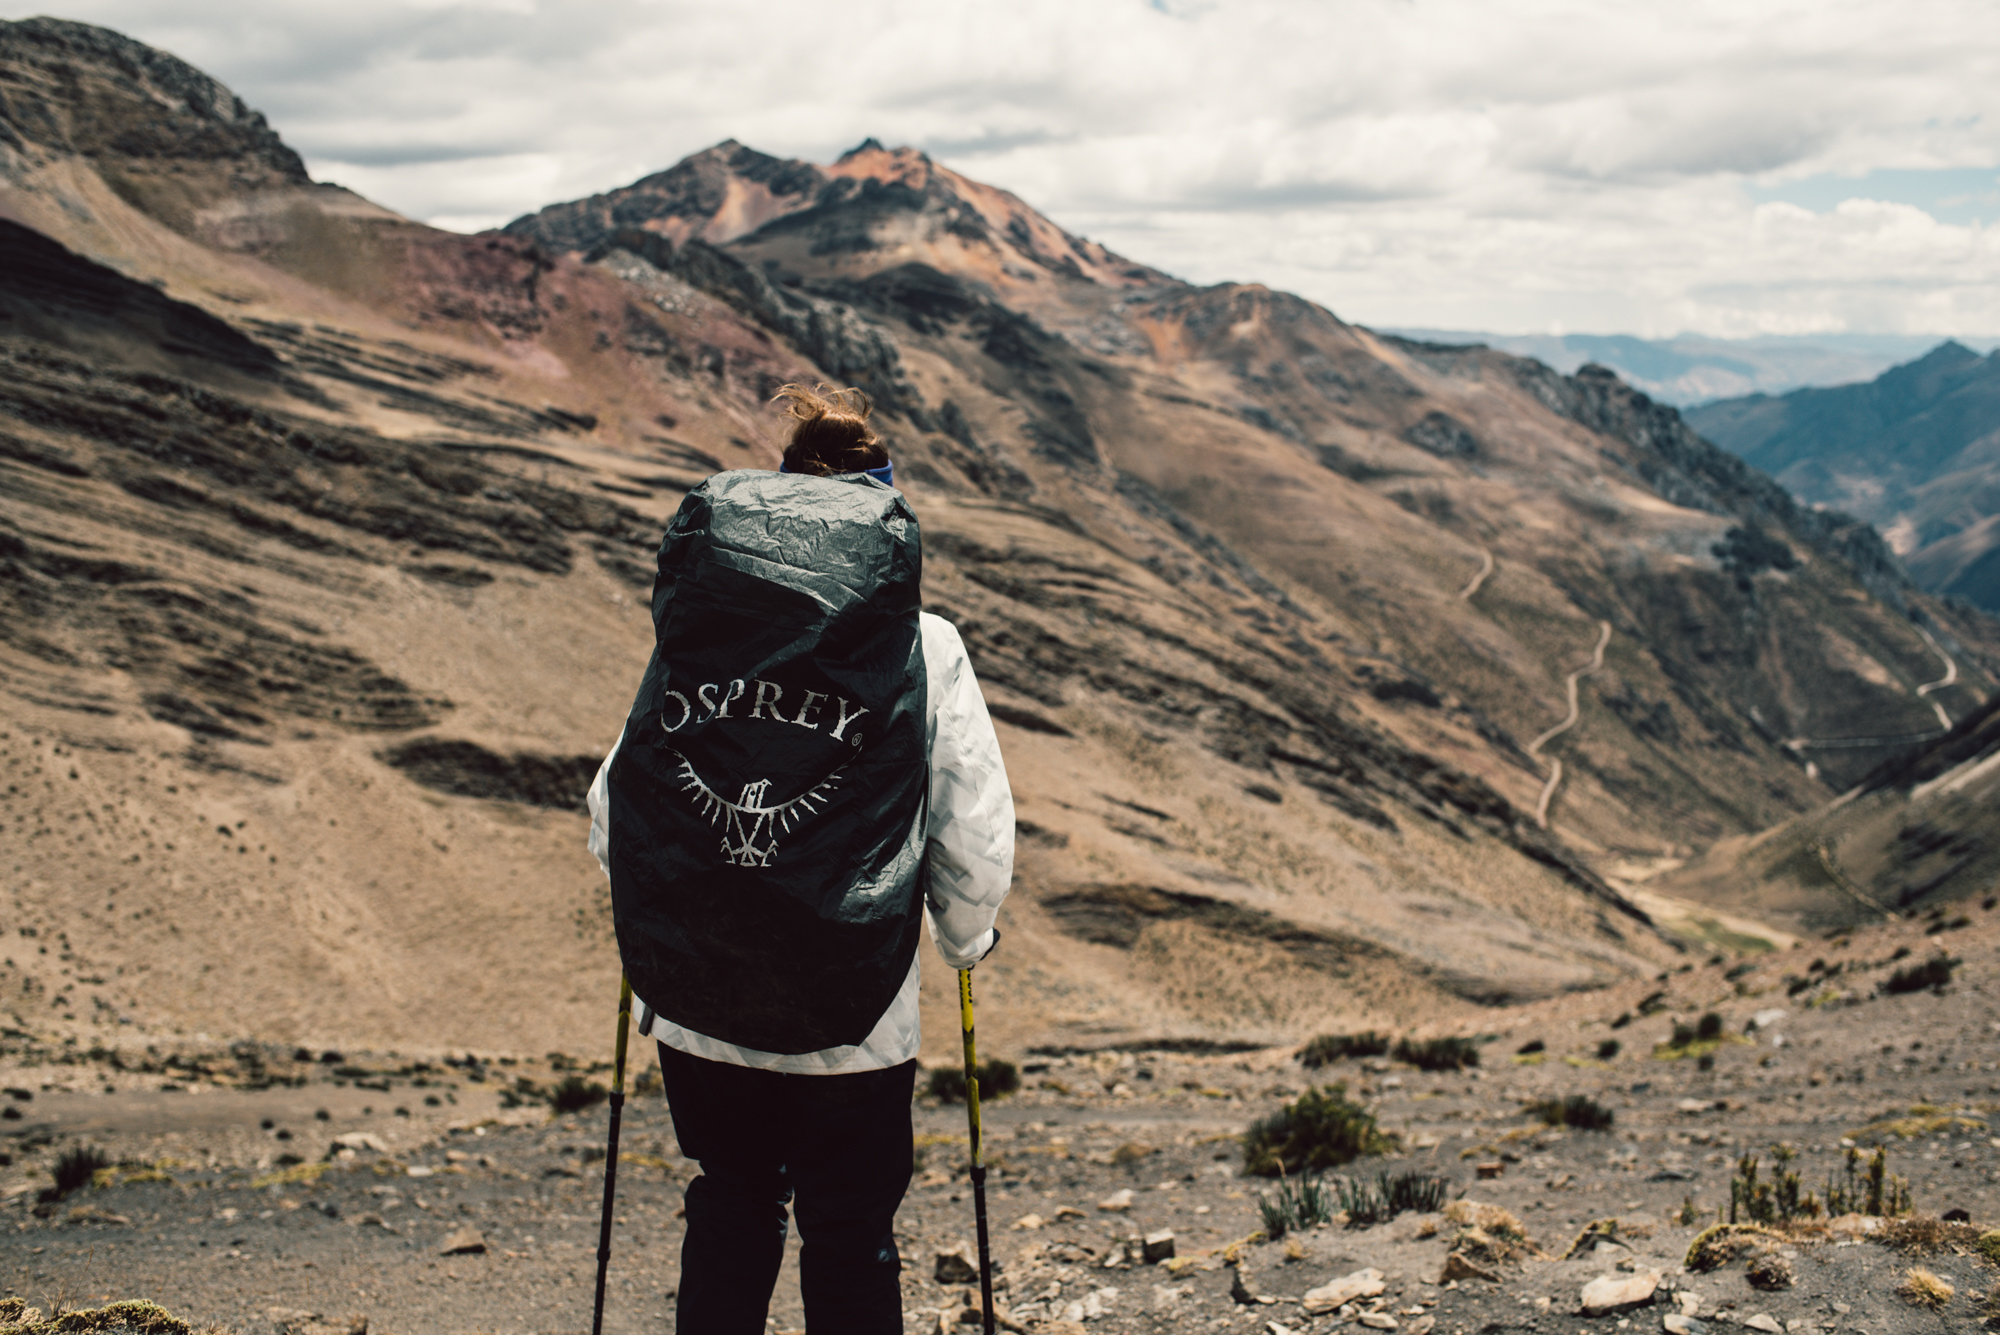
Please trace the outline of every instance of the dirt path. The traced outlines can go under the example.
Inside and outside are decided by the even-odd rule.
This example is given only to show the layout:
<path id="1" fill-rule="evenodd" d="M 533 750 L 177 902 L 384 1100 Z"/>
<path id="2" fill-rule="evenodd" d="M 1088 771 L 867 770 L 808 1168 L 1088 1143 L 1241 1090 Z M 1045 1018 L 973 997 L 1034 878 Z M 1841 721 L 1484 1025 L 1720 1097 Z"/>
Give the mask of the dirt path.
<path id="1" fill-rule="evenodd" d="M 1568 713 L 1564 720 L 1537 737 L 1526 749 L 1531 757 L 1539 757 L 1542 747 L 1574 726 L 1580 717 L 1579 682 L 1582 677 L 1601 668 L 1611 632 L 1609 621 L 1600 621 L 1600 635 L 1589 664 L 1569 674 L 1566 679 Z M 1550 771 L 1537 803 L 1536 818 L 1539 827 L 1546 829 L 1548 825 L 1548 810 L 1564 773 L 1560 758 L 1550 757 Z"/>
<path id="2" fill-rule="evenodd" d="M 1958 679 L 1958 668 L 1955 660 L 1940 647 L 1927 629 L 1919 625 L 1916 629 L 1930 647 L 1944 662 L 1947 674 L 1938 680 L 1920 686 L 1915 690 L 1919 698 L 1927 697 L 1931 692 L 1947 688 L 1955 684 Z M 1929 701 L 1942 726 L 1948 730 L 1954 723 L 1938 701 Z"/>
<path id="3" fill-rule="evenodd" d="M 1480 550 L 1483 562 L 1481 569 L 1478 572 L 1459 594 L 1460 599 L 1469 601 L 1477 592 L 1484 582 L 1492 573 L 1495 567 L 1494 559 L 1489 549 L 1481 545 Z"/>

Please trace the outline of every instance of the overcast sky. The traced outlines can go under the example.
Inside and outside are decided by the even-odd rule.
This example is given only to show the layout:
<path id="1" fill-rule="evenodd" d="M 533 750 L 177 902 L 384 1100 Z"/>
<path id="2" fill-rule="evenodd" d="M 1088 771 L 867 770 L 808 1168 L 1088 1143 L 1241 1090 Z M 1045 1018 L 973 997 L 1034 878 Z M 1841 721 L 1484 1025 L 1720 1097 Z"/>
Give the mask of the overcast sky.
<path id="1" fill-rule="evenodd" d="M 59 16 L 106 24 L 190 59 L 264 111 L 315 172 L 418 219 L 473 231 L 543 205 L 623 184 L 727 137 L 782 155 L 826 161 L 865 137 L 922 147 L 954 169 L 1013 190 L 1064 226 L 1194 281 L 1258 281 L 1303 293 L 1362 323 L 1497 331 L 1751 334 L 1847 331 L 2000 334 L 2000 6 L 1989 0 L 1653 0 L 1030 0 L 662 1 L 440 0 L 72 0 Z M 8 18 L 44 11 L 0 0 Z"/>

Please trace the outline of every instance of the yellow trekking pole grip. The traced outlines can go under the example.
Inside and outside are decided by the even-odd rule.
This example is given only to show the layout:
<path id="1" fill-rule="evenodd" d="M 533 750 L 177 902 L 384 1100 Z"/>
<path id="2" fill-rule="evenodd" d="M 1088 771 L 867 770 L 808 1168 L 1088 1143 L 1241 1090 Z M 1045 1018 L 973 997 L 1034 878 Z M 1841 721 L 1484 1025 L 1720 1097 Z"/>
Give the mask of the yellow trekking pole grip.
<path id="1" fill-rule="evenodd" d="M 960 1000 L 963 1059 L 966 1082 L 971 1164 L 976 1168 L 982 1166 L 982 1138 L 979 1087 L 976 1075 L 977 1067 L 971 973 L 969 969 L 958 972 Z"/>

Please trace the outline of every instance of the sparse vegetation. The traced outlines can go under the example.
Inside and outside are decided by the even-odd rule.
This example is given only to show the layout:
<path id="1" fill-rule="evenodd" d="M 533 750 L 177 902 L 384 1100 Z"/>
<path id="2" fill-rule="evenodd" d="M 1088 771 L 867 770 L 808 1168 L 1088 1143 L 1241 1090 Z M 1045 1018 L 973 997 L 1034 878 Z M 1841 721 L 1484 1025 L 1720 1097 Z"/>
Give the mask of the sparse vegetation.
<path id="1" fill-rule="evenodd" d="M 1712 1058 L 1717 1049 L 1728 1043 L 1746 1041 L 1725 1031 L 1722 1017 L 1717 1012 L 1706 1012 L 1693 1025 L 1675 1020 L 1668 1041 L 1655 1047 L 1654 1056 L 1659 1059 L 1668 1060 L 1692 1057 L 1697 1059 Z M 1711 1069 L 1712 1061 L 1701 1069 Z"/>
<path id="2" fill-rule="evenodd" d="M 1535 1245 L 1518 1218 L 1502 1207 L 1460 1199 L 1447 1205 L 1442 1212 L 1458 1229 L 1449 1250 L 1488 1266 L 1538 1253 Z"/>
<path id="3" fill-rule="evenodd" d="M 30 1307 L 19 1296 L 0 1299 L 0 1325 L 11 1335 L 98 1335 L 105 1332 L 133 1332 L 137 1335 L 196 1335 L 195 1327 L 154 1303 L 142 1300 L 114 1302 L 99 1308 L 62 1311 L 59 1304 L 49 1319 L 44 1319 L 39 1309 Z"/>
<path id="4" fill-rule="evenodd" d="M 1977 1227 L 1968 1223 L 1943 1220 L 1934 1216 L 1911 1214 L 1885 1221 L 1873 1236 L 1875 1241 L 1911 1256 L 1933 1255 L 1946 1250 L 1983 1252 Z"/>
<path id="5" fill-rule="evenodd" d="M 1825 1188 L 1826 1211 L 1831 1217 L 1851 1213 L 1893 1218 L 1908 1213 L 1911 1207 L 1910 1191 L 1904 1178 L 1887 1174 L 1887 1149 L 1878 1147 L 1864 1171 L 1860 1169 L 1861 1155 L 1858 1149 L 1848 1148 L 1844 1158 L 1844 1177 L 1839 1183 L 1829 1178 Z"/>
<path id="6" fill-rule="evenodd" d="M 1973 1244 L 1974 1250 L 1991 1264 L 2000 1267 L 2000 1229 L 1982 1232 Z"/>
<path id="7" fill-rule="evenodd" d="M 1587 1095 L 1573 1094 L 1566 1097 L 1538 1100 L 1529 1107 L 1530 1114 L 1550 1126 L 1566 1125 L 1584 1130 L 1597 1131 L 1607 1130 L 1614 1124 L 1615 1114 Z"/>
<path id="8" fill-rule="evenodd" d="M 98 1172 L 111 1166 L 111 1161 L 97 1147 L 79 1145 L 60 1153 L 53 1169 L 53 1185 L 39 1193 L 44 1202 L 58 1200 L 90 1184 Z"/>
<path id="9" fill-rule="evenodd" d="M 1696 1236 L 1692 1241 L 1684 1261 L 1686 1270 L 1699 1273 L 1714 1270 L 1728 1263 L 1744 1252 L 1755 1249 L 1766 1242 L 1778 1240 L 1779 1236 L 1769 1228 L 1755 1224 L 1721 1223 L 1712 1226 Z"/>
<path id="10" fill-rule="evenodd" d="M 1386 1221 L 1403 1212 L 1428 1213 L 1442 1209 L 1449 1193 L 1450 1181 L 1437 1175 L 1418 1171 L 1379 1173 L 1374 1181 L 1336 1179 L 1335 1188 L 1338 1209 L 1347 1215 L 1350 1227 L 1363 1227 Z"/>
<path id="11" fill-rule="evenodd" d="M 1953 1286 L 1929 1270 L 1919 1267 L 1914 1267 L 1907 1271 L 1896 1292 L 1907 1303 L 1932 1310 L 1938 1310 L 1948 1305 L 1956 1294 Z"/>
<path id="12" fill-rule="evenodd" d="M 574 1113 L 591 1107 L 607 1098 L 610 1091 L 603 1085 L 572 1073 L 564 1077 L 548 1092 L 548 1101 L 553 1111 L 558 1115 Z"/>
<path id="13" fill-rule="evenodd" d="M 1795 1268 L 1786 1257 L 1775 1251 L 1768 1251 L 1756 1257 L 1747 1268 L 1746 1277 L 1752 1287 L 1767 1291 L 1775 1291 L 1792 1287 L 1796 1278 Z"/>
<path id="14" fill-rule="evenodd" d="M 1959 961 L 1940 953 L 1921 963 L 1896 970 L 1882 985 L 1883 992 L 1893 995 L 1911 993 L 1929 989 L 1941 991 L 1951 980 L 1952 973 Z"/>
<path id="15" fill-rule="evenodd" d="M 1245 1172 L 1267 1177 L 1290 1173 L 1314 1173 L 1392 1148 L 1394 1140 L 1379 1129 L 1372 1111 L 1347 1100 L 1345 1084 L 1334 1084 L 1325 1090 L 1309 1087 L 1298 1099 L 1253 1124 L 1243 1139 Z"/>
<path id="16" fill-rule="evenodd" d="M 975 1071 L 982 1102 L 997 1099 L 1020 1089 L 1019 1071 L 1013 1064 L 1004 1060 L 995 1059 L 979 1063 Z M 927 1077 L 926 1092 L 945 1103 L 963 1102 L 966 1096 L 966 1081 L 962 1065 L 933 1068 Z"/>
<path id="17" fill-rule="evenodd" d="M 1596 1051 L 1597 1059 L 1601 1061 L 1610 1061 L 1615 1059 L 1622 1050 L 1620 1040 L 1613 1038 L 1609 1038 L 1600 1042 Z"/>
<path id="18" fill-rule="evenodd" d="M 1333 1193 L 1329 1191 L 1322 1177 L 1316 1175 L 1297 1178 L 1283 1177 L 1276 1190 L 1259 1196 L 1259 1212 L 1266 1236 L 1275 1242 L 1289 1231 L 1300 1230 L 1330 1221 L 1336 1212 Z"/>
<path id="19" fill-rule="evenodd" d="M 1760 1181 L 1758 1157 L 1746 1154 L 1740 1158 L 1731 1185 L 1730 1223 L 1737 1223 L 1740 1215 L 1748 1222 L 1763 1224 L 1786 1222 L 1801 1218 L 1818 1218 L 1822 1211 L 1821 1202 L 1814 1194 L 1803 1189 L 1801 1175 L 1790 1167 L 1799 1152 L 1789 1144 L 1776 1144 L 1770 1149 L 1775 1166 L 1773 1179 Z"/>
<path id="20" fill-rule="evenodd" d="M 1396 1059 L 1430 1072 L 1453 1071 L 1479 1065 L 1479 1052 L 1477 1043 L 1473 1039 L 1449 1036 L 1422 1040 L 1402 1039 L 1396 1045 L 1392 1054 Z"/>
<path id="21" fill-rule="evenodd" d="M 1335 1061 L 1351 1057 L 1373 1057 L 1388 1054 L 1392 1041 L 1389 1036 L 1372 1031 L 1349 1035 L 1320 1035 L 1310 1040 L 1298 1053 L 1297 1058 L 1306 1069 L 1318 1069 Z"/>

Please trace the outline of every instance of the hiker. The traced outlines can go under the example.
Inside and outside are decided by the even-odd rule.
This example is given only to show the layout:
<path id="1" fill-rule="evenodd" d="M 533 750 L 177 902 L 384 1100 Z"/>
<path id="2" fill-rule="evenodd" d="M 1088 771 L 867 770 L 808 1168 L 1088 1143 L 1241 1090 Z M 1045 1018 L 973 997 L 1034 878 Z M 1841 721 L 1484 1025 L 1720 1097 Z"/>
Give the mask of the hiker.
<path id="1" fill-rule="evenodd" d="M 793 425 L 781 473 L 742 469 L 714 475 L 686 496 L 661 545 L 653 603 L 656 645 L 622 734 L 590 787 L 591 846 L 610 878 L 619 950 L 641 1014 L 639 1032 L 654 1037 L 681 1152 L 702 1168 L 688 1188 L 676 1328 L 691 1335 L 761 1335 L 784 1249 L 787 1202 L 797 1197 L 805 1318 L 814 1335 L 902 1332 L 900 1265 L 892 1224 L 912 1173 L 912 1105 L 919 1039 L 919 920 L 950 968 L 970 968 L 996 945 L 995 918 L 1012 876 L 1014 809 L 996 738 L 963 643 L 950 622 L 920 610 L 921 536 L 858 390 L 782 388 Z"/>

